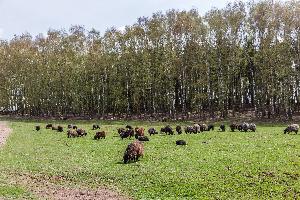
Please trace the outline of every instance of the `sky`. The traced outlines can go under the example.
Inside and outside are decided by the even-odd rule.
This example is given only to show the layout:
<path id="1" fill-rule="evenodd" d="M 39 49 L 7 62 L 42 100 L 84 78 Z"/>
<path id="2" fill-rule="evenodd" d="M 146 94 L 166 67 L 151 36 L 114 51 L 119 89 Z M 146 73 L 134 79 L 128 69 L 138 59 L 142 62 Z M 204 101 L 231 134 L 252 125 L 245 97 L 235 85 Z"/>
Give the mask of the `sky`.
<path id="1" fill-rule="evenodd" d="M 71 25 L 82 25 L 88 30 L 94 28 L 102 33 L 104 33 L 107 28 L 114 27 L 121 29 L 126 25 L 130 25 L 136 22 L 137 18 L 143 16 L 151 16 L 153 12 L 162 11 L 166 11 L 170 9 L 189 10 L 195 7 L 202 16 L 213 7 L 222 8 L 232 0 L 105 0 L 107 1 L 101 0 L 0 0 L 0 39 L 11 39 L 15 34 L 18 35 L 27 32 L 34 36 L 40 33 L 46 34 L 49 28 L 58 29 L 69 29 Z"/>

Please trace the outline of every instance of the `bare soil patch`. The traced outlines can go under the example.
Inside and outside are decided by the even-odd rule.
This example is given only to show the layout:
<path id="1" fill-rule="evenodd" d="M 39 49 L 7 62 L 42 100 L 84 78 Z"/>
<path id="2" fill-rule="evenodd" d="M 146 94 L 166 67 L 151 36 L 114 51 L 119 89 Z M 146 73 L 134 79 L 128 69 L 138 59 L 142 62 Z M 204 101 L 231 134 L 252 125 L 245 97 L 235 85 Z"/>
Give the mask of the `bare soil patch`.
<path id="1" fill-rule="evenodd" d="M 3 121 L 0 121 L 0 147 L 2 147 L 5 143 L 9 135 L 12 131 L 9 127 L 7 122 Z"/>
<path id="2" fill-rule="evenodd" d="M 56 177 L 35 176 L 27 174 L 14 174 L 14 180 L 25 187 L 37 197 L 41 199 L 62 200 L 131 200 L 131 199 L 117 192 L 107 188 L 103 188 L 93 189 L 85 187 L 81 187 L 65 186 L 70 184 L 62 177 Z M 62 183 L 62 182 L 66 183 L 63 185 L 57 183 Z"/>

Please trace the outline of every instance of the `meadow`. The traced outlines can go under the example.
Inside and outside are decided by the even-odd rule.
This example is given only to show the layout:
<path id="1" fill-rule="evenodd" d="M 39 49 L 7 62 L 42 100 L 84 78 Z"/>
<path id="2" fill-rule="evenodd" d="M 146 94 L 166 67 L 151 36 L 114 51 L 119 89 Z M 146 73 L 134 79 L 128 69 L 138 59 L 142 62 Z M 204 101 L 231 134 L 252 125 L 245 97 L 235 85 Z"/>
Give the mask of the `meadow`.
<path id="1" fill-rule="evenodd" d="M 13 121 L 9 123 L 13 131 L 5 146 L 0 149 L 0 197 L 11 199 L 33 199 L 37 198 L 23 182 L 21 177 L 33 177 L 50 181 L 58 185 L 71 185 L 75 187 L 87 187 L 91 188 L 104 187 L 110 188 L 134 199 L 300 199 L 300 135 L 290 134 L 283 134 L 284 125 L 257 125 L 257 132 L 230 132 L 228 124 L 226 124 L 226 132 L 218 132 L 218 123 L 214 131 L 192 134 L 170 135 L 160 134 L 149 137 L 150 141 L 145 143 L 145 155 L 137 163 L 123 164 L 122 158 L 126 147 L 133 139 L 120 139 L 117 132 L 117 128 L 124 127 L 128 124 L 134 126 L 142 126 L 147 130 L 151 127 L 159 129 L 168 123 L 161 122 L 127 121 L 100 121 L 101 129 L 108 133 L 106 139 L 95 141 L 93 137 L 96 131 L 91 130 L 93 121 L 76 121 L 76 125 L 87 130 L 87 137 L 67 138 L 66 131 L 67 124 L 72 123 L 67 121 L 54 121 L 53 124 L 62 124 L 66 130 L 62 133 L 44 129 L 46 122 Z M 175 141 L 181 139 L 187 141 L 187 146 L 176 146 Z M 169 123 L 173 128 L 179 124 L 183 126 L 191 124 L 187 122 Z M 37 124 L 42 126 L 42 130 L 38 132 L 33 129 Z"/>

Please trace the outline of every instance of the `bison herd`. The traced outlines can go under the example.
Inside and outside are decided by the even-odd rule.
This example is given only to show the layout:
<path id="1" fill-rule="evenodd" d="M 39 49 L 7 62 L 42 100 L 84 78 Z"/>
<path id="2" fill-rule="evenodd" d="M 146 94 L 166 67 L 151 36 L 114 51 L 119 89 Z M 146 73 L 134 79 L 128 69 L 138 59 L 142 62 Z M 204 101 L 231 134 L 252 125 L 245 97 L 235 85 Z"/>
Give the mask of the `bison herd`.
<path id="1" fill-rule="evenodd" d="M 137 127 L 133 128 L 132 126 L 128 125 L 124 128 L 118 128 L 117 131 L 121 139 L 134 137 L 136 140 L 128 145 L 125 151 L 123 158 L 124 163 L 127 163 L 131 161 L 137 161 L 144 153 L 144 146 L 143 142 L 150 140 L 145 134 L 145 129 L 142 127 Z M 181 126 L 177 125 L 174 132 L 173 129 L 169 124 L 165 126 L 160 129 L 160 133 L 168 135 L 174 135 L 176 130 L 177 134 L 183 134 L 183 130 L 185 134 L 196 134 L 201 132 L 214 130 L 215 128 L 213 124 L 205 125 L 207 124 L 199 124 L 195 123 L 195 124 L 182 128 Z M 256 130 L 256 125 L 253 123 L 248 123 L 244 122 L 239 124 L 235 123 L 232 123 L 228 126 L 233 133 L 236 129 L 241 132 L 246 132 L 250 131 L 255 132 Z M 67 136 L 68 138 L 83 137 L 88 134 L 85 129 L 79 128 L 75 125 L 70 124 L 68 125 Z M 297 135 L 299 128 L 299 124 L 292 124 L 284 129 L 284 134 L 293 132 Z M 45 128 L 54 130 L 58 132 L 63 132 L 63 127 L 59 125 L 55 126 L 51 124 L 47 124 Z M 95 133 L 94 140 L 102 139 L 106 139 L 106 131 L 99 131 Z M 148 134 L 151 136 L 159 133 L 154 127 L 152 127 L 148 129 Z M 175 145 L 187 145 L 186 141 L 182 140 L 177 140 Z M 226 132 L 226 126 L 223 124 L 221 124 L 218 130 L 222 132 Z M 92 130 L 100 129 L 100 126 L 96 124 L 92 125 Z M 36 131 L 40 131 L 41 127 L 37 125 L 35 128 Z"/>

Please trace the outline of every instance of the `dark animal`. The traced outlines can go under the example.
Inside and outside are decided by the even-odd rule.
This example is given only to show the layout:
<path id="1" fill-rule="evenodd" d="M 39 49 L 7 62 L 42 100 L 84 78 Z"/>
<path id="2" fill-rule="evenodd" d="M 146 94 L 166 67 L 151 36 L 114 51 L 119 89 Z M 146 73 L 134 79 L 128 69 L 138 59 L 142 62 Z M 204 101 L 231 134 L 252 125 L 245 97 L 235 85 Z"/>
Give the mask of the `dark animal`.
<path id="1" fill-rule="evenodd" d="M 70 124 L 68 125 L 68 129 L 70 129 L 74 127 L 72 126 L 74 125 Z"/>
<path id="2" fill-rule="evenodd" d="M 83 129 L 80 128 L 75 131 L 79 134 L 77 135 L 81 137 L 83 136 L 86 136 L 87 134 L 87 132 Z"/>
<path id="3" fill-rule="evenodd" d="M 63 127 L 62 126 L 58 126 L 57 129 L 58 132 L 63 132 Z"/>
<path id="4" fill-rule="evenodd" d="M 146 136 L 138 136 L 137 140 L 138 139 L 140 141 L 149 141 L 149 138 Z"/>
<path id="5" fill-rule="evenodd" d="M 124 128 L 118 128 L 117 130 L 119 135 L 127 130 Z"/>
<path id="6" fill-rule="evenodd" d="M 201 131 L 201 128 L 199 124 L 194 124 L 193 127 L 193 133 L 197 134 L 198 133 Z"/>
<path id="7" fill-rule="evenodd" d="M 220 130 L 223 132 L 225 132 L 225 126 L 226 125 L 222 124 L 221 123 L 219 131 Z"/>
<path id="8" fill-rule="evenodd" d="M 135 136 L 136 140 L 139 136 L 144 136 L 144 128 L 140 128 L 136 127 L 135 130 Z"/>
<path id="9" fill-rule="evenodd" d="M 158 134 L 158 133 L 154 128 L 150 128 L 149 127 L 148 132 L 150 135 L 151 137 L 151 135 Z"/>
<path id="10" fill-rule="evenodd" d="M 186 134 L 189 133 L 190 134 L 195 132 L 194 129 L 194 127 L 192 126 L 188 126 L 185 128 L 185 132 Z"/>
<path id="11" fill-rule="evenodd" d="M 168 124 L 167 126 L 166 126 L 162 128 L 161 127 L 161 132 L 164 133 L 168 134 L 169 135 L 173 135 L 174 133 L 172 129 Z"/>
<path id="12" fill-rule="evenodd" d="M 230 123 L 230 128 L 233 133 L 235 130 L 236 129 L 238 129 L 238 125 L 236 123 L 232 123 L 231 125 Z"/>
<path id="13" fill-rule="evenodd" d="M 214 125 L 210 124 L 210 126 L 209 124 L 207 130 L 210 131 L 210 130 L 214 130 Z"/>
<path id="14" fill-rule="evenodd" d="M 291 132 L 295 132 L 295 134 L 297 134 L 299 129 L 299 125 L 297 124 L 293 124 L 289 125 L 284 131 L 284 134 L 288 133 L 289 134 Z"/>
<path id="15" fill-rule="evenodd" d="M 40 130 L 40 126 L 36 125 L 38 126 L 35 126 L 36 131 L 39 131 Z"/>
<path id="16" fill-rule="evenodd" d="M 186 141 L 182 140 L 177 140 L 176 143 L 176 145 L 186 145 L 187 144 Z"/>
<path id="17" fill-rule="evenodd" d="M 78 134 L 76 130 L 69 129 L 67 132 L 67 136 L 68 138 L 73 137 L 78 137 Z"/>
<path id="18" fill-rule="evenodd" d="M 95 136 L 94 137 L 95 140 L 100 139 L 105 139 L 106 135 L 105 131 L 99 131 L 101 132 L 96 132 Z"/>
<path id="19" fill-rule="evenodd" d="M 200 124 L 200 130 L 201 132 L 206 131 L 208 130 L 208 126 L 205 124 Z"/>
<path id="20" fill-rule="evenodd" d="M 75 125 L 74 124 L 72 128 L 74 129 L 76 129 L 79 128 Z"/>
<path id="21" fill-rule="evenodd" d="M 92 130 L 100 129 L 100 126 L 95 124 L 94 123 Z"/>
<path id="22" fill-rule="evenodd" d="M 127 130 L 121 133 L 120 134 L 121 139 L 126 138 L 130 137 L 128 138 L 130 138 L 134 136 L 134 130 L 132 129 L 127 129 Z"/>
<path id="23" fill-rule="evenodd" d="M 176 131 L 179 135 L 180 134 L 182 133 L 182 129 L 181 126 L 176 126 Z"/>
<path id="24" fill-rule="evenodd" d="M 127 146 L 127 147 L 124 154 L 123 159 L 125 164 L 131 161 L 138 161 L 139 158 L 144 155 L 144 144 L 139 141 L 135 141 L 131 143 Z"/>
<path id="25" fill-rule="evenodd" d="M 133 127 L 129 125 L 128 124 L 125 128 L 129 129 L 133 129 Z"/>
<path id="26" fill-rule="evenodd" d="M 250 123 L 248 126 L 248 130 L 251 130 L 249 131 L 255 132 L 256 130 L 256 125 L 254 123 Z"/>
<path id="27" fill-rule="evenodd" d="M 51 129 L 52 128 L 52 124 L 47 124 L 46 127 L 46 129 Z"/>

